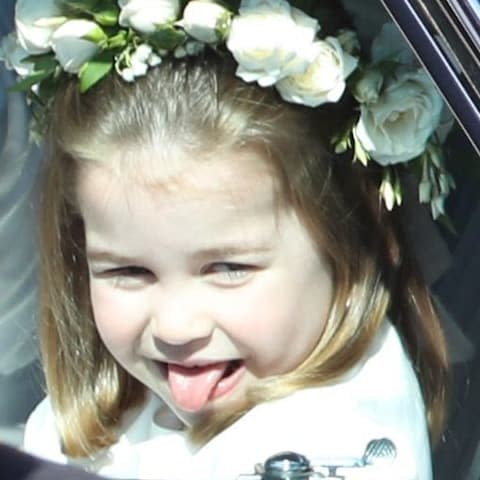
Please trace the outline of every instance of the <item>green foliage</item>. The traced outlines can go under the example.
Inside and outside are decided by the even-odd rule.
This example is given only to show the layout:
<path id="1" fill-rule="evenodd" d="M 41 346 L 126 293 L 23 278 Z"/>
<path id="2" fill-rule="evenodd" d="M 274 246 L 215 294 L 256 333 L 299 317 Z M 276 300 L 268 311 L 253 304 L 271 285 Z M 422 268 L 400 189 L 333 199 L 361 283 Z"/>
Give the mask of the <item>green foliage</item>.
<path id="1" fill-rule="evenodd" d="M 80 85 L 80 92 L 83 93 L 93 86 L 109 74 L 113 68 L 114 55 L 113 51 L 103 51 L 84 65 L 79 73 Z"/>
<path id="2" fill-rule="evenodd" d="M 48 73 L 42 72 L 44 73 L 37 72 L 26 77 L 19 81 L 14 85 L 8 88 L 8 91 L 15 92 L 20 92 L 27 91 L 36 84 L 41 81 L 48 77 L 52 73 Z"/>
<path id="3" fill-rule="evenodd" d="M 117 24 L 120 10 L 116 1 L 112 0 L 62 0 L 62 12 L 68 17 L 75 18 L 83 17 L 93 19 L 101 26 L 113 26 Z"/>
<path id="4" fill-rule="evenodd" d="M 359 161 L 366 167 L 370 159 L 370 156 L 364 148 L 360 141 L 357 138 L 355 134 L 355 130 L 353 130 L 354 144 L 354 160 L 358 160 Z"/>
<path id="5" fill-rule="evenodd" d="M 218 0 L 217 3 L 226 8 L 235 14 L 237 14 L 240 6 L 241 0 Z"/>
<path id="6" fill-rule="evenodd" d="M 93 13 L 93 18 L 99 25 L 104 26 L 113 26 L 117 24 L 119 15 L 119 11 L 117 7 L 111 7 L 111 8 L 98 11 Z"/>
<path id="7" fill-rule="evenodd" d="M 403 201 L 403 190 L 399 168 L 401 167 L 395 165 L 385 166 L 382 172 L 382 181 L 379 190 L 380 195 L 384 202 L 387 209 L 391 210 L 396 206 L 400 206 Z"/>
<path id="8" fill-rule="evenodd" d="M 148 42 L 155 48 L 161 50 L 172 50 L 183 43 L 187 37 L 184 31 L 172 25 L 162 25 L 157 28 L 153 33 L 148 36 Z"/>
<path id="9" fill-rule="evenodd" d="M 96 7 L 100 0 L 62 0 L 58 3 L 60 3 L 61 9 L 66 13 L 71 13 L 75 14 L 81 12 L 87 13 L 92 11 Z"/>
<path id="10" fill-rule="evenodd" d="M 131 32 L 122 29 L 108 36 L 108 39 L 104 48 L 107 49 L 118 49 L 120 50 L 126 47 L 128 43 L 131 36 Z"/>
<path id="11" fill-rule="evenodd" d="M 38 83 L 43 81 L 50 76 L 56 71 L 58 64 L 54 57 L 48 54 L 44 54 L 46 55 L 30 56 L 24 59 L 24 62 L 33 64 L 33 72 L 29 75 L 18 82 L 13 86 L 8 89 L 11 91 L 18 92 L 23 91 L 27 91 L 31 89 L 31 87 Z"/>

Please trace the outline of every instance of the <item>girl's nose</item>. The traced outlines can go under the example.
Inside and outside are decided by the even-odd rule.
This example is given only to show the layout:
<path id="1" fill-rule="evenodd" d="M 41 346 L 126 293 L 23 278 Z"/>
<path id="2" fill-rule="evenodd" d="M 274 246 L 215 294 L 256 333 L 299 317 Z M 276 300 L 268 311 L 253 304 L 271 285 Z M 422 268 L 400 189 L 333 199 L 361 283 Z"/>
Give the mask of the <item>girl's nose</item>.
<path id="1" fill-rule="evenodd" d="M 155 308 L 152 310 L 149 322 L 151 333 L 157 340 L 163 343 L 176 346 L 184 345 L 199 340 L 208 338 L 212 335 L 215 323 L 210 312 L 204 307 L 205 303 L 199 295 L 182 293 L 163 292 L 161 296 L 155 303 Z"/>

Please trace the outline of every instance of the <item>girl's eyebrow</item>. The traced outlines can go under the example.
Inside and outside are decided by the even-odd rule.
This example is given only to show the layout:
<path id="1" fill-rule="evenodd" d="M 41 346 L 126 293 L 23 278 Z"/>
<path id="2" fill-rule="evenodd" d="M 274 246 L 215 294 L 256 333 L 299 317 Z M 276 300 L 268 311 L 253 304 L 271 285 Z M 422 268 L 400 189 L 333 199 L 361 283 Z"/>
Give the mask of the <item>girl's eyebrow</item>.
<path id="1" fill-rule="evenodd" d="M 116 254 L 112 252 L 98 250 L 87 250 L 87 258 L 89 261 L 104 262 L 118 263 L 120 264 L 131 263 L 136 260 L 130 257 L 124 256 L 120 254 Z"/>
<path id="2" fill-rule="evenodd" d="M 236 245 L 206 248 L 195 252 L 193 256 L 196 259 L 236 256 L 248 254 L 254 254 L 267 253 L 271 251 L 273 247 L 270 245 L 251 245 L 244 244 L 240 245 Z M 135 262 L 137 259 L 112 252 L 92 249 L 87 251 L 87 257 L 88 261 L 97 262 L 107 262 L 119 264 L 123 264 Z"/>
<path id="3" fill-rule="evenodd" d="M 194 257 L 197 258 L 222 257 L 235 256 L 239 255 L 252 254 L 267 253 L 271 251 L 274 246 L 266 244 L 264 245 L 254 245 L 242 244 L 240 245 L 229 245 L 217 247 L 206 248 L 195 252 Z"/>

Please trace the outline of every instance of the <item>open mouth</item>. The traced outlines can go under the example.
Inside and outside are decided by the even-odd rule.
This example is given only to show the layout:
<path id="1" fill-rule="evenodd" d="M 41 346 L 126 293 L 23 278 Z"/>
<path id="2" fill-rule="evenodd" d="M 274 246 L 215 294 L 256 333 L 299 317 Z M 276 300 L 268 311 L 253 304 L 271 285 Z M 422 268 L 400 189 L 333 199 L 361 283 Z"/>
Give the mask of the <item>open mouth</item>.
<path id="1" fill-rule="evenodd" d="M 185 411 L 194 412 L 201 410 L 208 402 L 228 394 L 234 389 L 239 382 L 245 370 L 244 361 L 236 359 L 228 361 L 222 361 L 200 366 L 184 366 L 171 363 L 164 363 L 166 375 L 172 396 L 176 403 Z"/>
<path id="2" fill-rule="evenodd" d="M 228 377 L 234 373 L 235 371 L 239 369 L 243 362 L 240 360 L 233 360 L 229 362 L 228 361 L 228 365 L 222 377 L 222 379 Z"/>

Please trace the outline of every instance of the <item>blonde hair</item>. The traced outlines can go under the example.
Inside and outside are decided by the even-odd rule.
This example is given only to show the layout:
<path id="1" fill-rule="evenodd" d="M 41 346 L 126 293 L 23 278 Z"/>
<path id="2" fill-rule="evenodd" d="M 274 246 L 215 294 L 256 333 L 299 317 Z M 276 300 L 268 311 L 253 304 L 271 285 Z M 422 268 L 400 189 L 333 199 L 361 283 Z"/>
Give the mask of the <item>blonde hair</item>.
<path id="1" fill-rule="evenodd" d="M 233 62 L 215 53 L 208 52 L 198 57 L 167 60 L 131 85 L 113 76 L 84 95 L 79 95 L 75 81 L 67 82 L 56 97 L 48 138 L 50 156 L 43 202 L 42 239 L 42 295 L 41 340 L 48 390 L 56 413 L 65 452 L 71 456 L 87 456 L 116 441 L 116 428 L 125 412 L 143 402 L 146 388 L 119 365 L 104 346 L 96 330 L 90 303 L 82 219 L 76 206 L 75 185 L 78 169 L 92 160 L 99 161 L 99 149 L 159 145 L 166 149 L 178 146 L 194 151 L 251 146 L 261 148 L 281 187 L 281 197 L 295 209 L 318 246 L 330 260 L 335 284 L 335 295 L 325 330 L 314 352 L 293 372 L 264 380 L 241 411 L 230 412 L 195 428 L 192 434 L 197 441 L 205 441 L 259 402 L 283 396 L 296 389 L 332 382 L 351 368 L 364 356 L 388 314 L 404 340 L 419 378 L 427 406 L 432 438 L 437 438 L 443 422 L 447 376 L 447 364 L 444 340 L 427 288 L 415 266 L 394 213 L 385 213 L 378 199 L 377 172 L 352 163 L 350 159 L 330 155 L 325 147 L 328 138 L 342 126 L 342 110 L 351 108 L 347 98 L 343 103 L 314 109 L 287 104 L 272 90 L 246 84 L 235 78 Z"/>

